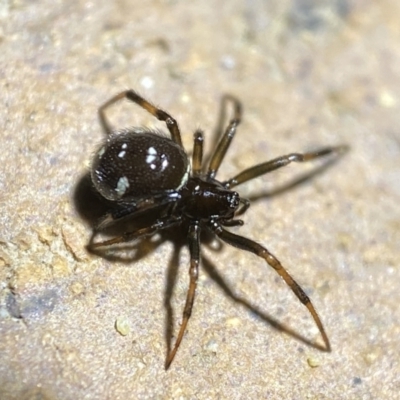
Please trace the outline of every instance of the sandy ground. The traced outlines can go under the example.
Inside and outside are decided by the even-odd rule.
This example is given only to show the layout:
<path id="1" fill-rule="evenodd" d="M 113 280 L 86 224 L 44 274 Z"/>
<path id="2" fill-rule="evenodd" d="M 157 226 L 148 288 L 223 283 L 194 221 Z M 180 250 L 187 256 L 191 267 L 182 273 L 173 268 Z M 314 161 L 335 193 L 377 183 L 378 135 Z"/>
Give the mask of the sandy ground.
<path id="1" fill-rule="evenodd" d="M 203 1 L 117 1 L 113 2 L 26 0 L 0 0 L 0 84 L 1 90 L 0 219 L 0 399 L 396 399 L 400 390 L 400 274 L 399 263 L 400 223 L 400 2 L 391 0 L 267 1 L 258 0 L 221 2 Z M 227 246 L 205 245 L 195 307 L 183 343 L 169 372 L 164 370 L 170 324 L 178 329 L 187 288 L 188 251 L 177 231 L 98 256 L 88 254 L 85 247 L 95 220 L 103 211 L 85 184 L 91 157 L 104 136 L 97 119 L 97 108 L 112 95 L 131 87 L 171 113 L 180 123 L 184 145 L 191 152 L 194 130 L 199 127 L 205 130 L 207 151 L 211 150 L 221 95 L 229 92 L 243 101 L 244 119 L 219 175 L 224 180 L 247 167 L 279 155 L 345 143 L 351 147 L 350 152 L 324 170 L 319 161 L 309 165 L 293 165 L 239 187 L 241 194 L 253 200 L 243 227 L 231 229 L 265 244 L 283 263 L 311 297 L 330 336 L 332 352 L 320 351 L 321 339 L 311 317 L 276 274 L 260 259 Z M 134 105 L 124 103 L 114 107 L 109 116 L 115 127 L 138 126 L 165 127 Z M 163 304 L 170 298 L 173 312 Z M 313 175 L 299 185 L 302 175 Z"/>

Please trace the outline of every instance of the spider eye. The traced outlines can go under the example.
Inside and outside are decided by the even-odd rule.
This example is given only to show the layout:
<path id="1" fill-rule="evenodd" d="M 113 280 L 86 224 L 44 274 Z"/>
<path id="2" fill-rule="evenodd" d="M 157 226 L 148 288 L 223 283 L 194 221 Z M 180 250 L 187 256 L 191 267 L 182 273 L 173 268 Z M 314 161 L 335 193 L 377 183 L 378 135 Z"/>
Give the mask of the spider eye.
<path id="1" fill-rule="evenodd" d="M 229 195 L 228 199 L 229 203 L 229 207 L 236 210 L 239 206 L 240 202 L 240 197 L 238 193 L 237 192 L 233 192 Z"/>
<path id="2" fill-rule="evenodd" d="M 111 135 L 106 144 L 102 146 L 95 156 L 91 173 L 93 183 L 98 192 L 105 198 L 112 201 L 127 200 L 142 197 L 153 196 L 160 193 L 170 192 L 178 190 L 185 185 L 189 177 L 190 168 L 188 160 L 184 150 L 171 140 L 154 132 L 141 129 L 136 129 Z"/>

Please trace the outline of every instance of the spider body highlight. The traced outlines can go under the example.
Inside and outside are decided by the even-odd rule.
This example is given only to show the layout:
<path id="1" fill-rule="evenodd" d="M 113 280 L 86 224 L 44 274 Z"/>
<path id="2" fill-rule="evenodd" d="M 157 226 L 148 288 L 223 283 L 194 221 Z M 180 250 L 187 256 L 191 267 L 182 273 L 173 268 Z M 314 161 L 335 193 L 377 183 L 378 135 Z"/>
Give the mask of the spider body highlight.
<path id="1" fill-rule="evenodd" d="M 216 179 L 217 172 L 234 136 L 241 119 L 241 105 L 235 97 L 228 95 L 223 97 L 220 127 L 225 115 L 228 102 L 233 106 L 233 116 L 225 130 L 220 129 L 220 140 L 211 158 L 207 168 L 203 168 L 203 133 L 199 130 L 195 131 L 193 153 L 191 163 L 182 145 L 180 131 L 177 123 L 169 114 L 153 105 L 132 90 L 127 90 L 112 98 L 99 109 L 100 121 L 107 135 L 107 139 L 95 155 L 91 171 L 91 176 L 94 187 L 100 195 L 115 205 L 97 227 L 88 246 L 93 249 L 129 241 L 155 234 L 161 230 L 180 225 L 186 229 L 190 254 L 189 285 L 180 328 L 172 351 L 167 355 L 166 370 L 170 366 L 183 338 L 193 307 L 200 260 L 200 241 L 202 231 L 209 230 L 225 243 L 250 252 L 264 259 L 283 279 L 302 303 L 308 308 L 323 338 L 326 350 L 330 350 L 330 344 L 321 321 L 309 298 L 276 258 L 264 246 L 231 232 L 224 227 L 243 225 L 243 221 L 237 218 L 245 212 L 249 206 L 249 201 L 231 189 L 245 182 L 294 162 L 304 162 L 333 153 L 341 154 L 347 146 L 327 147 L 315 152 L 302 154 L 294 153 L 265 162 L 245 170 L 227 181 L 221 182 Z M 146 110 L 159 120 L 165 122 L 172 138 L 169 138 L 159 132 L 137 128 L 119 131 L 113 131 L 106 117 L 105 110 L 114 103 L 126 98 Z M 95 235 L 107 225 L 128 216 L 133 216 L 152 209 L 157 212 L 154 222 L 143 228 L 100 242 L 94 242 Z"/>

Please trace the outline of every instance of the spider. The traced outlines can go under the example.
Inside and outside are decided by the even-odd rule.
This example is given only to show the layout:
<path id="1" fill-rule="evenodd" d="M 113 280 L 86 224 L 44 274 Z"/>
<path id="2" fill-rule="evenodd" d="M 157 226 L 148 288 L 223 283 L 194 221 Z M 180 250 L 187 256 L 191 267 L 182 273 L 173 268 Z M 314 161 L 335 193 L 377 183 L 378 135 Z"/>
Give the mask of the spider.
<path id="1" fill-rule="evenodd" d="M 224 227 L 243 226 L 243 221 L 237 218 L 249 208 L 250 202 L 232 189 L 248 181 L 285 166 L 293 162 L 305 162 L 334 153 L 339 154 L 346 150 L 347 146 L 326 147 L 314 152 L 301 154 L 293 153 L 256 165 L 241 172 L 232 178 L 222 182 L 216 179 L 218 170 L 233 139 L 242 117 L 241 103 L 232 95 L 225 95 L 222 100 L 221 117 L 225 114 L 229 102 L 233 108 L 233 117 L 223 132 L 221 128 L 221 136 L 206 169 L 203 165 L 203 131 L 195 130 L 193 152 L 191 163 L 182 145 L 180 130 L 176 121 L 171 115 L 153 105 L 133 90 L 128 90 L 117 94 L 99 108 L 99 118 L 107 138 L 95 155 L 91 170 L 91 179 L 95 190 L 111 204 L 110 210 L 94 230 L 88 248 L 92 251 L 97 248 L 130 241 L 152 235 L 162 230 L 180 225 L 186 231 L 190 255 L 189 284 L 181 324 L 174 346 L 167 356 L 165 368 L 169 368 L 183 339 L 192 311 L 199 272 L 201 233 L 207 230 L 214 234 L 223 242 L 256 255 L 264 260 L 279 274 L 301 302 L 307 307 L 321 334 L 326 350 L 330 352 L 330 343 L 322 323 L 310 299 L 273 254 L 259 243 L 231 232 Z M 154 130 L 134 127 L 122 130 L 113 130 L 106 116 L 106 108 L 123 99 L 127 99 L 141 107 L 167 126 L 171 138 Z M 146 226 L 100 242 L 94 242 L 95 235 L 109 224 L 139 215 L 146 211 L 151 211 L 154 215 L 153 221 Z"/>

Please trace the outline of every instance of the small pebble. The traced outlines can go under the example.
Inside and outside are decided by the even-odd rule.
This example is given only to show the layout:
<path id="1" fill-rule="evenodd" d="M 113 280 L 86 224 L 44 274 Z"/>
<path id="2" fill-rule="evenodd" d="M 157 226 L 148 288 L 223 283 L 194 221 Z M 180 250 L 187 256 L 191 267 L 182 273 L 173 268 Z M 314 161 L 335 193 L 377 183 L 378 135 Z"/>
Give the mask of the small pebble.
<path id="1" fill-rule="evenodd" d="M 127 318 L 123 316 L 119 316 L 116 320 L 115 323 L 115 327 L 118 332 L 123 336 L 126 336 L 130 331 L 129 322 Z"/>

